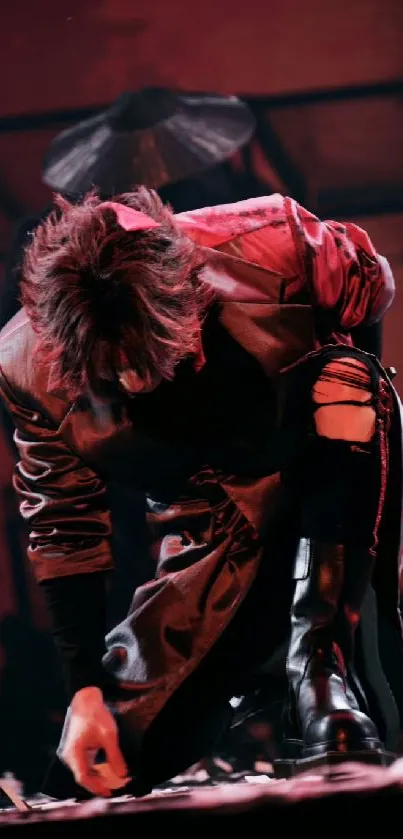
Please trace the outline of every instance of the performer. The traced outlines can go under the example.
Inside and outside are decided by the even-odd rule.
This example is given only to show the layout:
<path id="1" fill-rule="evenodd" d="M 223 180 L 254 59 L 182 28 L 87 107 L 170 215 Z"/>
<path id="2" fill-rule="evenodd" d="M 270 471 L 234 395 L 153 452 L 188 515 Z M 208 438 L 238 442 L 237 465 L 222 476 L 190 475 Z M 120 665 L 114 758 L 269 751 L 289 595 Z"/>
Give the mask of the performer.
<path id="1" fill-rule="evenodd" d="M 383 763 L 386 757 L 362 679 L 357 678 L 355 640 L 363 601 L 372 582 L 378 594 L 378 608 L 398 633 L 397 592 L 401 505 L 399 455 L 399 402 L 388 375 L 376 358 L 352 346 L 351 329 L 379 320 L 394 298 L 393 278 L 387 261 L 378 255 L 365 232 L 351 223 L 322 222 L 291 199 L 274 195 L 174 216 L 153 192 L 144 187 L 104 203 L 93 193 L 74 206 L 59 198 L 59 210 L 39 226 L 26 253 L 22 284 L 22 309 L 4 329 L 0 339 L 0 393 L 13 418 L 19 457 L 14 480 L 22 515 L 30 527 L 29 556 L 46 597 L 71 696 L 59 754 L 80 787 L 94 794 L 108 795 L 114 788 L 142 793 L 190 765 L 212 748 L 231 720 L 231 698 L 251 688 L 264 663 L 286 641 L 288 694 L 285 722 L 285 756 L 299 768 L 346 756 Z M 132 484 L 145 494 L 156 578 L 136 590 L 128 617 L 104 639 L 108 582 L 113 564 L 107 488 L 110 481 Z"/>

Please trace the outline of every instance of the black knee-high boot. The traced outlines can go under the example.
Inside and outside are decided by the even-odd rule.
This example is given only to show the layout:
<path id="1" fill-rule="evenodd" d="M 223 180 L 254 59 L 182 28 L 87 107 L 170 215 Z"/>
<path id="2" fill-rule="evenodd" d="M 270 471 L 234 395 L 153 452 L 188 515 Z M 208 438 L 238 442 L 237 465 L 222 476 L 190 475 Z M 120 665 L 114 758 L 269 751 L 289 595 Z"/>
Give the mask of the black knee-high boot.
<path id="1" fill-rule="evenodd" d="M 300 771 L 315 764 L 335 762 L 345 758 L 382 763 L 389 761 L 374 724 L 365 711 L 365 697 L 354 675 L 353 661 L 354 633 L 359 622 L 361 606 L 372 577 L 375 553 L 374 543 L 381 488 L 380 482 L 381 468 L 377 439 L 367 447 L 315 437 L 312 442 L 307 472 L 304 476 L 300 539 L 295 565 L 296 584 L 291 613 L 291 635 L 287 663 L 289 687 L 289 718 L 294 737 L 287 744 L 292 771 Z M 284 774 L 291 772 L 288 765 Z"/>

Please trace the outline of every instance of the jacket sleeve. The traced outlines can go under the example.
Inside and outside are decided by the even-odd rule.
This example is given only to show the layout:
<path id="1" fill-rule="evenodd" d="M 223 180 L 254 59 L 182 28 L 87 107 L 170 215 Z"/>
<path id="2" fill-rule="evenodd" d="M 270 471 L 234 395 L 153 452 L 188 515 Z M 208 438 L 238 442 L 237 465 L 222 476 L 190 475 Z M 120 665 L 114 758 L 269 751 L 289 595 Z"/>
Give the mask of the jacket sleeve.
<path id="1" fill-rule="evenodd" d="M 330 221 L 322 221 L 296 203 L 293 199 L 286 198 L 286 209 L 300 263 L 301 275 L 307 283 L 314 302 L 318 308 L 330 313 L 335 326 L 345 330 L 379 321 L 393 301 L 395 288 L 391 269 L 386 258 L 377 253 L 367 233 L 355 224 Z"/>
<path id="2" fill-rule="evenodd" d="M 50 617 L 54 639 L 60 655 L 69 695 L 88 685 L 104 686 L 105 676 L 102 666 L 102 657 L 105 650 L 106 614 L 108 571 L 113 565 L 110 543 L 111 525 L 104 482 L 68 448 L 60 433 L 47 418 L 17 402 L 0 375 L 0 394 L 4 399 L 15 425 L 14 438 L 19 457 L 15 470 L 14 484 L 19 500 L 21 513 L 29 528 L 28 555 L 33 564 L 36 577 L 41 585 Z"/>
<path id="3" fill-rule="evenodd" d="M 112 556 L 110 543 L 111 523 L 105 484 L 97 474 L 80 460 L 78 456 L 69 449 L 58 430 L 54 428 L 36 412 L 14 405 L 12 411 L 13 419 L 16 427 L 14 438 L 19 457 L 15 468 L 14 485 L 19 501 L 20 511 L 29 528 L 28 556 L 34 567 L 36 577 L 40 582 L 47 579 L 110 569 L 112 565 Z"/>

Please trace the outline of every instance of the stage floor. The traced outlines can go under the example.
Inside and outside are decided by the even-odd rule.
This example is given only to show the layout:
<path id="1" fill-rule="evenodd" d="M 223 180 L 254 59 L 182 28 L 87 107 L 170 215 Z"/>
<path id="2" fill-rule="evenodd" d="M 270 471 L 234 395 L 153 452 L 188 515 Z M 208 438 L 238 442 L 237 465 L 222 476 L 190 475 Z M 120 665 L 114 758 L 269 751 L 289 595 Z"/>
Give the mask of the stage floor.
<path id="1" fill-rule="evenodd" d="M 268 830 L 274 813 L 276 825 L 280 815 L 282 832 L 288 828 L 298 831 L 301 836 L 308 829 L 313 837 L 344 823 L 343 834 L 352 836 L 360 827 L 379 831 L 397 827 L 402 820 L 403 808 L 403 758 L 388 768 L 382 768 L 350 763 L 322 770 L 316 774 L 307 773 L 290 780 L 276 780 L 266 774 L 217 775 L 215 779 L 203 780 L 202 776 L 177 779 L 168 786 L 140 799 L 135 799 L 129 796 L 106 800 L 96 799 L 82 803 L 71 801 L 57 802 L 38 797 L 27 801 L 25 810 L 3 809 L 0 813 L 0 825 L 3 835 L 10 829 L 15 839 L 17 830 L 31 831 L 32 836 L 66 836 L 76 829 L 127 831 L 158 829 L 170 832 L 209 830 L 221 833 L 228 830 L 262 829 L 262 818 L 267 819 Z"/>

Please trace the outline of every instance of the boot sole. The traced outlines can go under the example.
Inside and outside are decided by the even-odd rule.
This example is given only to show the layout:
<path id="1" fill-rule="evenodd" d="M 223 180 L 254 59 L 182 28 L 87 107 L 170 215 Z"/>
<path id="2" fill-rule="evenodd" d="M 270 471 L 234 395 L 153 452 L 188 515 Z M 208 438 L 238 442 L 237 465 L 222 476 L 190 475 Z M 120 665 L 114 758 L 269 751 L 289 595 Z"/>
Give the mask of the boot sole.
<path id="1" fill-rule="evenodd" d="M 376 750 L 364 750 L 353 750 L 345 752 L 333 751 L 330 750 L 319 755 L 315 755 L 308 757 L 277 759 L 273 761 L 273 769 L 275 778 L 291 778 L 314 769 L 322 769 L 321 775 L 326 773 L 322 771 L 344 763 L 358 763 L 388 767 L 398 758 L 395 754 L 382 749 Z"/>

